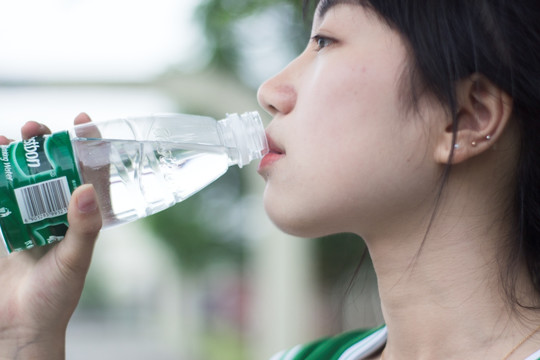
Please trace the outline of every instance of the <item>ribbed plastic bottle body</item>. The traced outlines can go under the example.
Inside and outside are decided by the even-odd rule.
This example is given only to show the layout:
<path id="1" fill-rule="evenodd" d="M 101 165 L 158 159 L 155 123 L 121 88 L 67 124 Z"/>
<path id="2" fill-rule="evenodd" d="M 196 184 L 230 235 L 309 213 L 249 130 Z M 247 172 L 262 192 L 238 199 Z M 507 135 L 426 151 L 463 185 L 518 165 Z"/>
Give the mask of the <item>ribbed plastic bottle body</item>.
<path id="1" fill-rule="evenodd" d="M 92 183 L 96 189 L 105 227 L 130 222 L 163 210 L 185 199 L 203 188 L 224 174 L 230 165 L 242 166 L 263 155 L 268 150 L 261 120 L 256 112 L 239 115 L 229 115 L 226 119 L 218 121 L 212 118 L 180 114 L 166 114 L 147 117 L 136 117 L 78 125 L 67 133 L 56 134 L 40 140 L 45 153 L 52 158 L 49 171 L 37 175 L 47 178 L 31 180 L 33 192 L 44 198 L 39 201 L 47 206 L 45 213 L 39 214 L 44 205 L 35 206 L 28 198 L 21 214 L 30 210 L 36 214 L 28 215 L 17 232 L 5 231 L 0 205 L 0 225 L 8 253 L 60 240 L 68 227 L 65 217 L 70 193 L 81 183 Z M 56 146 L 55 142 L 69 142 L 70 149 L 58 150 L 67 146 Z M 62 201 L 56 200 L 54 196 L 63 196 Z M 12 245 L 14 238 L 18 238 L 17 245 Z"/>
<path id="2" fill-rule="evenodd" d="M 223 175 L 231 165 L 244 165 L 239 154 L 247 147 L 260 157 L 266 147 L 265 143 L 245 146 L 234 140 L 235 136 L 242 140 L 261 135 L 262 125 L 257 113 L 238 115 L 233 114 L 220 121 L 207 117 L 179 114 L 168 114 L 120 119 L 96 124 L 91 123 L 76 127 L 72 136 L 73 148 L 78 161 L 79 170 L 83 183 L 93 183 L 99 195 L 99 201 L 105 227 L 133 221 L 165 209 L 189 197 Z M 246 124 L 254 133 L 250 135 L 242 132 L 238 127 L 246 125 L 245 116 L 254 118 L 259 122 Z"/>

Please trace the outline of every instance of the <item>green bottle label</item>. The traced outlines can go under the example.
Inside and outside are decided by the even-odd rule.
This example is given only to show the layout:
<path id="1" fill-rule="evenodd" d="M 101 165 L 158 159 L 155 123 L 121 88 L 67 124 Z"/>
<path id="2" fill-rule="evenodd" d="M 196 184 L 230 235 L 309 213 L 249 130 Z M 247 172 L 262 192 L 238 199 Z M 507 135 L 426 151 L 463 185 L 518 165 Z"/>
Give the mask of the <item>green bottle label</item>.
<path id="1" fill-rule="evenodd" d="M 43 137 L 39 136 L 23 141 L 0 146 L 0 229 L 8 252 L 18 251 L 48 244 L 63 239 L 68 227 L 67 216 L 67 208 L 73 191 L 81 182 L 74 156 L 69 134 L 66 131 Z"/>

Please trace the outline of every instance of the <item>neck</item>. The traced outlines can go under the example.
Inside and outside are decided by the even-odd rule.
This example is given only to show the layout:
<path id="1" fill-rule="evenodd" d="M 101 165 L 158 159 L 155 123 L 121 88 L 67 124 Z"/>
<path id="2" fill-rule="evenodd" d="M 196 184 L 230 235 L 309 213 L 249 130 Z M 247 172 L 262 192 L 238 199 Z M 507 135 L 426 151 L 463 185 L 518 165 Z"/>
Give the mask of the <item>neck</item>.
<path id="1" fill-rule="evenodd" d="M 426 236 L 427 220 L 423 220 L 423 226 L 416 226 L 419 231 L 398 229 L 395 236 L 374 237 L 366 239 L 377 275 L 382 307 L 389 334 L 385 360 L 400 358 L 413 359 L 472 359 L 479 358 L 500 359 L 537 326 L 522 321 L 521 315 L 511 309 L 501 285 L 501 250 L 510 233 L 510 221 L 505 222 L 503 213 L 490 212 L 485 209 L 497 209 L 501 206 L 490 206 L 488 197 L 480 199 L 472 204 L 467 200 L 454 199 L 451 203 L 443 200 L 438 214 Z M 528 284 L 527 274 L 523 271 L 518 277 L 519 283 Z M 533 341 L 518 350 L 526 352 L 535 346 Z"/>

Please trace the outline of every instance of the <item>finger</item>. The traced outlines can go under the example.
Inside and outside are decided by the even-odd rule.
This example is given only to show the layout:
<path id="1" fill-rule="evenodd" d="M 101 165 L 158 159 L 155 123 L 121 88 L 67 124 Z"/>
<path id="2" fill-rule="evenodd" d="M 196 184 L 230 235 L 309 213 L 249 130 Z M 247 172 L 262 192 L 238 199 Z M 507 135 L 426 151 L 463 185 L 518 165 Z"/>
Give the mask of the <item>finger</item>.
<path id="1" fill-rule="evenodd" d="M 13 140 L 6 137 L 2 135 L 0 135 L 0 145 L 7 145 L 13 141 Z"/>
<path id="2" fill-rule="evenodd" d="M 75 119 L 75 125 L 79 125 L 76 128 L 76 136 L 83 138 L 99 138 L 100 134 L 98 129 L 91 121 L 90 117 L 85 113 L 80 113 Z"/>
<path id="3" fill-rule="evenodd" d="M 96 194 L 92 185 L 87 184 L 81 186 L 74 191 L 68 210 L 68 221 L 70 225 L 67 233 L 65 239 L 58 244 L 57 251 L 57 255 L 58 263 L 62 271 L 67 278 L 85 276 L 90 264 L 94 245 L 102 225 L 102 221 L 97 202 Z"/>
<path id="4" fill-rule="evenodd" d="M 51 133 L 50 129 L 46 126 L 40 123 L 33 121 L 28 121 L 21 129 L 21 134 L 23 139 L 28 139 L 32 137 Z"/>
<path id="5" fill-rule="evenodd" d="M 77 125 L 85 123 L 91 122 L 91 118 L 85 113 L 83 112 L 81 113 L 75 117 L 74 124 Z"/>

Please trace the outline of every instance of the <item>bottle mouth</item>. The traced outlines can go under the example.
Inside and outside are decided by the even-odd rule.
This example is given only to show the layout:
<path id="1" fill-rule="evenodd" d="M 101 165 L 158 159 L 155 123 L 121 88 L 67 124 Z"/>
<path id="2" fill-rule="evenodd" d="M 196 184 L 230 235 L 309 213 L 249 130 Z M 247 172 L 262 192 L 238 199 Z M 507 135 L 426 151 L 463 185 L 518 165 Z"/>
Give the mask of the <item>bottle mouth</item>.
<path id="1" fill-rule="evenodd" d="M 257 111 L 252 111 L 240 115 L 240 117 L 243 121 L 246 127 L 247 133 L 247 147 L 250 151 L 249 158 L 250 156 L 250 161 L 255 159 L 259 159 L 269 152 L 269 147 L 263 123 L 261 117 Z"/>
<path id="2" fill-rule="evenodd" d="M 258 112 L 254 111 L 241 114 L 227 114 L 226 119 L 222 120 L 222 125 L 227 127 L 231 130 L 230 132 L 224 131 L 225 145 L 234 148 L 235 155 L 233 157 L 238 166 L 242 167 L 254 160 L 262 158 L 265 154 L 269 152 L 269 147 L 261 117 Z"/>

